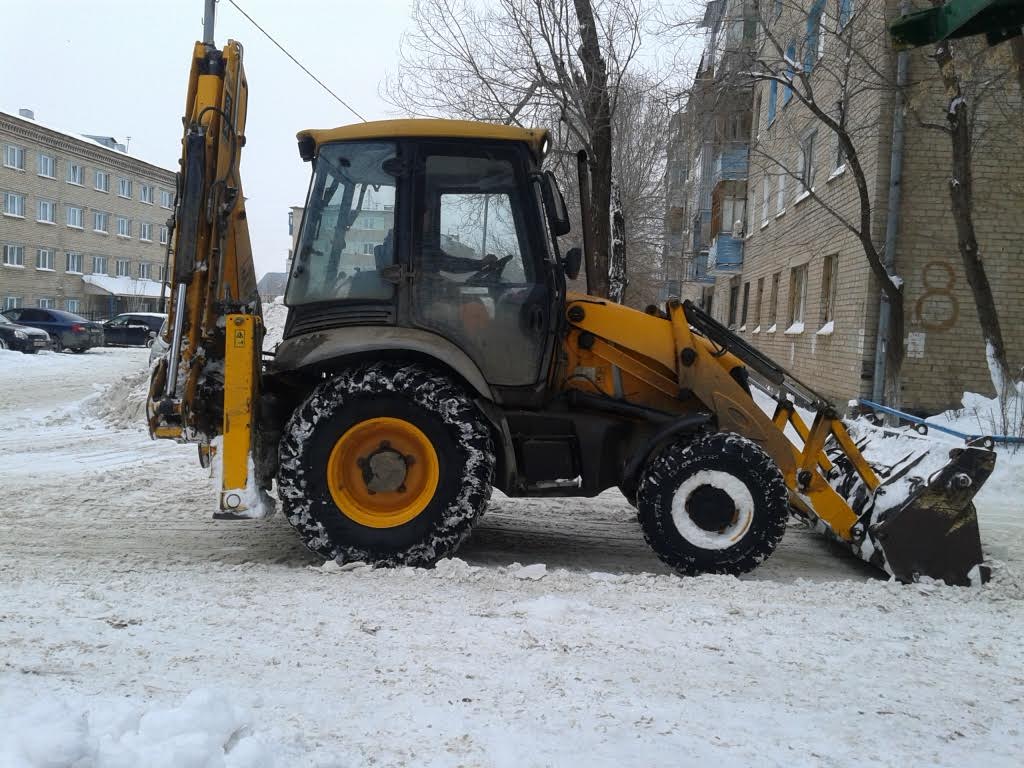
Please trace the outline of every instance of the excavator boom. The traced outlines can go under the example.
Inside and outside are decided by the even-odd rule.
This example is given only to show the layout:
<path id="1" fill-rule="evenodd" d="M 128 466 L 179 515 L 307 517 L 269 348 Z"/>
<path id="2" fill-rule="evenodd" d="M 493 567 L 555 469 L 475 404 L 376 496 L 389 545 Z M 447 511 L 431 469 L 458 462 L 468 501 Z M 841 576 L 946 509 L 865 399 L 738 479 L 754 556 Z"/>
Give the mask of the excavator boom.
<path id="1" fill-rule="evenodd" d="M 186 99 L 182 151 L 172 223 L 172 265 L 168 324 L 169 350 L 154 368 L 151 380 L 148 416 L 152 436 L 199 444 L 204 461 L 212 458 L 220 441 L 223 482 L 220 509 L 225 516 L 250 516 L 259 506 L 249 457 L 253 439 L 252 406 L 259 392 L 262 318 L 239 171 L 244 138 L 248 91 L 240 44 L 231 40 L 220 50 L 208 43 L 195 43 Z"/>

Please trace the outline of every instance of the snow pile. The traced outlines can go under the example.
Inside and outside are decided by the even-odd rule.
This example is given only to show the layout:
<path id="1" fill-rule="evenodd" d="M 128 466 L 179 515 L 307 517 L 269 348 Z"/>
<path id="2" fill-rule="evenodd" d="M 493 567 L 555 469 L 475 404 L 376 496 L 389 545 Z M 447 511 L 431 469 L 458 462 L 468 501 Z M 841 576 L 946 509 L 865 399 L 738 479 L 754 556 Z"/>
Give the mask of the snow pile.
<path id="1" fill-rule="evenodd" d="M 0 700 L 5 727 L 0 733 L 0 764 L 8 768 L 34 768 L 38 766 L 70 766 L 86 768 L 119 768 L 123 766 L 148 766 L 156 768 L 269 768 L 274 765 L 273 753 L 269 746 L 252 733 L 252 716 L 248 709 L 237 705 L 222 694 L 201 689 L 192 692 L 177 706 L 144 710 L 122 699 L 105 702 L 100 706 L 85 698 L 73 706 L 62 700 L 41 698 L 26 690 L 18 694 L 6 693 Z"/>
<path id="2" fill-rule="evenodd" d="M 117 429 L 127 429 L 144 426 L 146 419 L 146 406 L 149 388 L 149 367 L 141 367 L 136 371 L 127 375 L 104 388 L 98 390 L 96 394 L 86 402 L 83 410 L 89 415 L 102 420 Z"/>
<path id="3" fill-rule="evenodd" d="M 283 303 L 283 297 L 277 297 L 273 302 L 264 304 L 262 308 L 264 324 L 266 331 L 263 345 L 264 351 L 273 351 L 282 338 L 285 323 L 287 316 L 287 308 Z"/>
<path id="4" fill-rule="evenodd" d="M 1001 435 L 1024 437 L 1024 396 L 1012 396 L 1001 402 L 997 397 L 990 398 L 977 393 L 965 392 L 961 400 L 962 404 L 961 408 L 944 412 L 927 420 L 932 423 L 957 430 L 966 434 Z"/>

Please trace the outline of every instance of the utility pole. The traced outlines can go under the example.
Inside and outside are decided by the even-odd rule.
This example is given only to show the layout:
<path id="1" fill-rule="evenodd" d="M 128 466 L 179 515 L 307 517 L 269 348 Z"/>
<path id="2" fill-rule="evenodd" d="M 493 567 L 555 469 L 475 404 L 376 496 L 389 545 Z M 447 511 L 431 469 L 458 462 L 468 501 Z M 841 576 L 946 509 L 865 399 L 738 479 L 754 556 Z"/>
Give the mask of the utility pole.
<path id="1" fill-rule="evenodd" d="M 214 45 L 215 10 L 217 0 L 204 0 L 205 6 L 203 21 L 203 43 L 206 45 Z"/>

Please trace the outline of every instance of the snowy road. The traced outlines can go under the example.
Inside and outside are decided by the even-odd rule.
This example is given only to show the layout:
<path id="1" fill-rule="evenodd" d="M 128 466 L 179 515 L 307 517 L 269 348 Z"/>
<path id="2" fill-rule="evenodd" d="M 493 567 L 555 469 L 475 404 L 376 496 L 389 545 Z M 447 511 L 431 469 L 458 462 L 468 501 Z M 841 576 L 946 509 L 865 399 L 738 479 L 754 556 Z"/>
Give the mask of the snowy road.
<path id="1" fill-rule="evenodd" d="M 208 518 L 217 493 L 191 448 L 150 441 L 122 401 L 143 368 L 147 351 L 103 349 L 80 356 L 0 354 L 0 646 L 0 723 L 0 766 L 82 763 L 86 765 L 515 765 L 770 765 L 1017 764 L 1024 744 L 1024 652 L 1017 641 L 1024 627 L 1019 476 L 1004 472 L 978 500 L 986 551 L 1006 562 L 996 583 L 980 590 L 893 586 L 816 535 L 792 526 L 778 552 L 748 579 L 669 577 L 644 544 L 630 509 L 617 493 L 586 501 L 496 500 L 456 560 L 431 571 L 321 568 L 279 516 L 264 522 L 215 522 Z M 103 400 L 80 405 L 93 389 L 110 386 Z"/>

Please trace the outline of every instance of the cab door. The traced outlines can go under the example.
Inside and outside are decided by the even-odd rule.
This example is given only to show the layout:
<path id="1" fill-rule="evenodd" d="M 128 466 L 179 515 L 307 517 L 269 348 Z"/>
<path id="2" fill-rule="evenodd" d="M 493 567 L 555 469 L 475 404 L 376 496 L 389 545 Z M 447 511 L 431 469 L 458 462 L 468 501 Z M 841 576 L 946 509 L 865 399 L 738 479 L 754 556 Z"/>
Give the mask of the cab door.
<path id="1" fill-rule="evenodd" d="M 526 146 L 461 141 L 421 144 L 416 161 L 412 249 L 412 286 L 410 312 L 413 323 L 448 338 L 473 359 L 491 385 L 500 388 L 534 387 L 546 377 L 552 293 L 537 201 L 527 175 Z"/>

